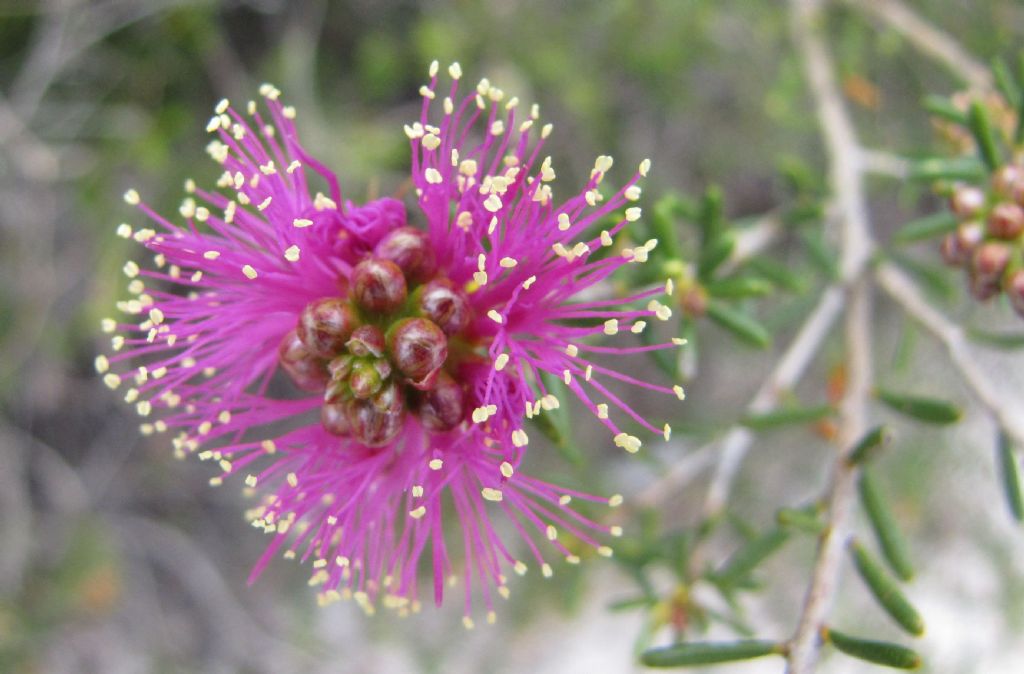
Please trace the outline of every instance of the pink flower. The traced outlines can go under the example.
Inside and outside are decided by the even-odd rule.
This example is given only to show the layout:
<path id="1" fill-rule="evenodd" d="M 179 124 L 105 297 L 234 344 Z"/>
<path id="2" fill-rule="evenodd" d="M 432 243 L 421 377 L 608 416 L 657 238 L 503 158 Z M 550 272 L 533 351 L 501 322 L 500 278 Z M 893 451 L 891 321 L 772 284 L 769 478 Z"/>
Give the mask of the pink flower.
<path id="1" fill-rule="evenodd" d="M 250 512 L 251 523 L 274 537 L 252 574 L 254 579 L 277 552 L 311 563 L 322 602 L 351 597 L 370 612 L 378 602 L 404 612 L 419 609 L 418 566 L 425 556 L 433 567 L 432 592 L 438 604 L 450 579 L 461 579 L 468 626 L 474 601 L 482 601 L 492 621 L 495 594 L 508 596 L 507 570 L 523 573 L 532 564 L 551 576 L 550 555 L 575 563 L 582 545 L 610 556 L 601 538 L 620 533 L 576 512 L 574 501 L 620 503 L 550 484 L 519 472 L 529 442 L 525 420 L 565 403 L 545 388 L 540 373 L 553 373 L 610 431 L 616 445 L 635 453 L 642 443 L 619 424 L 637 424 L 665 436 L 607 387 L 612 380 L 682 397 L 682 388 L 655 385 L 589 359 L 588 354 L 619 356 L 672 345 L 607 347 L 594 343 L 620 331 L 641 332 L 647 320 L 671 314 L 655 297 L 672 289 L 659 287 L 624 298 L 573 300 L 627 264 L 644 262 L 655 241 L 625 251 L 611 247 L 619 233 L 640 215 L 638 179 L 647 172 L 647 160 L 621 189 L 601 191 L 612 158 L 599 157 L 584 189 L 561 203 L 554 200 L 552 163 L 539 154 L 551 126 L 535 129 L 536 105 L 527 115 L 486 81 L 460 97 L 458 64 L 450 67 L 451 85 L 441 101 L 435 62 L 419 120 L 408 127 L 418 210 L 407 216 L 402 202 L 384 198 L 360 206 L 342 199 L 336 177 L 308 155 L 296 138 L 294 109 L 281 105 L 277 88 L 263 85 L 269 119 L 250 102 L 244 116 L 222 101 L 210 121 L 210 153 L 225 169 L 215 193 L 188 184 L 181 226 L 156 214 L 132 190 L 125 196 L 156 224 L 133 235 L 155 257 L 152 269 L 126 263 L 133 298 L 118 306 L 140 322 L 103 321 L 113 338 L 114 355 L 96 360 L 110 387 L 131 383 L 125 397 L 144 416 L 159 416 L 142 431 L 171 432 L 176 452 L 218 462 L 224 477 L 239 475 L 263 500 Z M 328 194 L 310 194 L 309 178 L 326 182 Z M 624 212 L 605 232 L 597 227 Z M 522 540 L 506 544 L 509 531 Z"/>

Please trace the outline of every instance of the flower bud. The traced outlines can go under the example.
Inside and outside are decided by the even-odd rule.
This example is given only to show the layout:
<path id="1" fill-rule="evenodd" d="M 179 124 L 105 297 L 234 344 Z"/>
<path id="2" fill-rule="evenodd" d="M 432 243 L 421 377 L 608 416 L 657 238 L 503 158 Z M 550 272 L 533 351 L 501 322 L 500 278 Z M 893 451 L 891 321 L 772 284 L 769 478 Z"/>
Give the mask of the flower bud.
<path id="1" fill-rule="evenodd" d="M 969 221 L 959 225 L 955 233 L 958 247 L 962 253 L 968 259 L 984 238 L 984 227 L 979 221 Z"/>
<path id="2" fill-rule="evenodd" d="M 1019 316 L 1024 317 L 1024 269 L 1017 269 L 1006 277 L 1004 284 L 1004 288 L 1007 296 L 1012 306 Z"/>
<path id="3" fill-rule="evenodd" d="M 328 374 L 322 363 L 316 356 L 312 354 L 304 343 L 299 337 L 296 330 L 291 330 L 284 337 L 279 346 L 278 352 L 280 365 L 296 386 L 303 390 L 310 391 L 321 391 L 328 380 Z"/>
<path id="4" fill-rule="evenodd" d="M 1011 252 L 1006 244 L 995 242 L 986 242 L 977 248 L 971 260 L 970 279 L 970 287 L 972 295 L 977 299 L 981 301 L 987 300 L 999 292 L 1003 273 L 1010 260 Z"/>
<path id="5" fill-rule="evenodd" d="M 955 188 L 950 199 L 950 208 L 959 218 L 964 219 L 974 217 L 984 208 L 986 201 L 986 195 L 984 191 L 978 187 L 966 185 L 960 185 Z"/>
<path id="6" fill-rule="evenodd" d="M 371 363 L 364 359 L 361 359 L 354 364 L 349 380 L 349 386 L 354 396 L 360 399 L 366 399 L 378 392 L 380 390 L 383 380 L 376 368 Z"/>
<path id="7" fill-rule="evenodd" d="M 340 298 L 324 298 L 306 305 L 299 317 L 297 332 L 299 338 L 311 353 L 321 358 L 329 358 L 341 351 L 358 322 L 355 311 L 347 302 Z"/>
<path id="8" fill-rule="evenodd" d="M 420 394 L 418 412 L 421 421 L 427 429 L 435 431 L 447 431 L 453 429 L 464 419 L 464 395 L 461 387 L 447 372 L 439 371 L 433 388 Z"/>
<path id="9" fill-rule="evenodd" d="M 420 312 L 429 319 L 443 331 L 445 335 L 451 336 L 460 332 L 470 323 L 471 311 L 466 296 L 454 286 L 452 282 L 446 279 L 437 279 L 423 286 L 418 303 Z"/>
<path id="10" fill-rule="evenodd" d="M 345 436 L 349 434 L 350 426 L 345 410 L 346 404 L 342 402 L 325 403 L 321 408 L 321 423 L 327 432 L 339 436 Z"/>
<path id="11" fill-rule="evenodd" d="M 393 261 L 374 258 L 369 258 L 358 264 L 353 270 L 351 278 L 352 295 L 361 308 L 370 312 L 385 314 L 390 313 L 400 308 L 407 296 L 407 288 L 405 279 L 400 268 Z"/>
<path id="12" fill-rule="evenodd" d="M 422 283 L 431 277 L 436 270 L 437 266 L 436 256 L 426 233 L 416 228 L 407 226 L 395 230 L 386 235 L 377 245 L 374 250 L 374 257 L 392 261 L 401 269 L 409 283 Z"/>
<path id="13" fill-rule="evenodd" d="M 708 301 L 708 297 L 706 289 L 699 285 L 694 285 L 681 292 L 680 297 L 680 306 L 686 315 L 697 318 L 702 317 L 706 313 Z"/>
<path id="14" fill-rule="evenodd" d="M 1014 164 L 1008 164 L 1001 167 L 993 174 L 992 183 L 996 192 L 1003 196 L 1010 197 L 1018 186 L 1024 184 L 1024 167 L 1018 166 Z"/>
<path id="15" fill-rule="evenodd" d="M 380 328 L 374 325 L 363 325 L 356 329 L 347 343 L 346 347 L 351 354 L 358 357 L 362 357 L 371 356 L 375 358 L 379 358 L 384 354 L 385 348 L 385 337 Z"/>
<path id="16" fill-rule="evenodd" d="M 420 388 L 429 388 L 434 376 L 443 364 L 447 356 L 447 340 L 442 330 L 430 320 L 423 318 L 406 318 L 393 325 L 387 337 L 389 355 L 396 368 L 412 382 L 413 386 Z"/>
<path id="17" fill-rule="evenodd" d="M 1009 240 L 1016 239 L 1024 230 L 1024 208 L 1013 202 L 1000 202 L 993 207 L 987 220 L 989 233 L 993 236 L 1002 239 Z"/>
<path id="18" fill-rule="evenodd" d="M 327 366 L 327 370 L 332 380 L 337 381 L 343 381 L 349 377 L 353 363 L 353 355 L 345 353 L 339 356 L 330 361 Z"/>
<path id="19" fill-rule="evenodd" d="M 382 387 L 380 391 L 370 399 L 365 400 L 353 399 L 346 404 L 345 411 L 352 437 L 367 446 L 374 447 L 386 445 L 396 437 L 402 428 L 405 412 L 404 400 L 397 382 L 391 381 Z"/>

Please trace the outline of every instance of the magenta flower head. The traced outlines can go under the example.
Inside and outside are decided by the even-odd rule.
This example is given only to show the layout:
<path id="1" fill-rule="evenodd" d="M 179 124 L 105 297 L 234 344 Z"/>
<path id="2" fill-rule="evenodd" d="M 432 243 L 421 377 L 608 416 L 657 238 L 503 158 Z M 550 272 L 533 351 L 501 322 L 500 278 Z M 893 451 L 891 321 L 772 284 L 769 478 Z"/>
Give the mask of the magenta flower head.
<path id="1" fill-rule="evenodd" d="M 602 346 L 605 336 L 644 330 L 647 319 L 667 319 L 671 311 L 656 299 L 671 284 L 616 299 L 596 299 L 606 280 L 623 265 L 644 262 L 655 241 L 627 250 L 613 245 L 621 231 L 640 216 L 638 180 L 649 170 L 647 160 L 617 191 L 603 187 L 612 158 L 599 157 L 584 188 L 561 202 L 554 196 L 552 160 L 540 156 L 551 125 L 538 129 L 536 105 L 523 117 L 517 103 L 484 80 L 468 93 L 460 93 L 458 64 L 449 67 L 450 83 L 442 92 L 434 63 L 419 120 L 405 129 L 411 143 L 415 209 L 388 198 L 359 205 L 342 199 L 337 179 L 298 144 L 294 109 L 282 105 L 277 88 L 263 85 L 267 114 L 250 101 L 244 115 L 222 100 L 207 128 L 215 137 L 207 149 L 224 170 L 215 192 L 188 183 L 180 225 L 155 213 L 131 190 L 125 196 L 155 224 L 153 229 L 118 228 L 148 249 L 154 265 L 125 264 L 133 297 L 118 306 L 134 320 L 103 322 L 113 334 L 113 355 L 96 359 L 109 387 L 127 387 L 126 400 L 155 421 L 143 424 L 143 432 L 170 432 L 177 452 L 217 462 L 222 471 L 213 484 L 235 475 L 263 499 L 250 513 L 251 523 L 274 537 L 253 578 L 279 553 L 308 562 L 322 603 L 350 597 L 368 611 L 381 604 L 405 613 L 419 609 L 420 567 L 430 568 L 433 599 L 440 604 L 446 585 L 462 585 L 467 627 L 476 601 L 494 618 L 494 595 L 508 596 L 508 570 L 522 574 L 533 564 L 550 577 L 553 557 L 575 564 L 585 547 L 610 555 L 601 538 L 621 533 L 577 512 L 574 502 L 619 502 L 556 486 L 519 471 L 528 445 L 527 420 L 566 403 L 545 387 L 541 373 L 552 373 L 608 429 L 615 444 L 634 453 L 642 443 L 621 424 L 641 426 L 664 435 L 611 390 L 609 383 L 625 383 L 683 398 L 682 388 L 659 386 L 627 374 L 629 353 L 674 346 L 682 340 L 651 346 Z M 323 182 L 328 195 L 312 191 L 309 181 Z"/>

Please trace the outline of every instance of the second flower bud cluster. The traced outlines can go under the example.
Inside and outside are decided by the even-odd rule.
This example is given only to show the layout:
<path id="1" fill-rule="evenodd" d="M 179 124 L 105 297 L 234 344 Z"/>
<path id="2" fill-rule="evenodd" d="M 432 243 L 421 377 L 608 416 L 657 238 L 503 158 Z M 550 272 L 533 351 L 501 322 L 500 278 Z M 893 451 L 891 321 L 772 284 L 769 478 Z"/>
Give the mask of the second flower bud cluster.
<path id="1" fill-rule="evenodd" d="M 349 436 L 366 446 L 377 447 L 389 444 L 402 429 L 407 413 L 417 414 L 423 426 L 434 431 L 449 431 L 461 423 L 465 415 L 464 391 L 453 376 L 459 364 L 449 351 L 449 338 L 462 338 L 472 316 L 468 299 L 450 280 L 438 275 L 436 259 L 426 234 L 412 227 L 401 227 L 386 235 L 363 261 L 354 267 L 348 281 L 341 284 L 341 296 L 318 299 L 303 308 L 296 327 L 282 339 L 278 360 L 295 385 L 304 390 L 322 392 L 321 420 L 324 428 L 334 435 Z"/>
<path id="2" fill-rule="evenodd" d="M 994 173 L 990 189 L 969 185 L 961 185 L 954 188 L 950 201 L 950 206 L 958 221 L 957 229 L 942 241 L 942 254 L 948 264 L 961 267 L 967 271 L 970 291 L 975 298 L 984 301 L 1004 291 L 1018 315 L 1024 316 L 1024 186 L 1024 167 L 1016 164 L 1006 164 Z"/>

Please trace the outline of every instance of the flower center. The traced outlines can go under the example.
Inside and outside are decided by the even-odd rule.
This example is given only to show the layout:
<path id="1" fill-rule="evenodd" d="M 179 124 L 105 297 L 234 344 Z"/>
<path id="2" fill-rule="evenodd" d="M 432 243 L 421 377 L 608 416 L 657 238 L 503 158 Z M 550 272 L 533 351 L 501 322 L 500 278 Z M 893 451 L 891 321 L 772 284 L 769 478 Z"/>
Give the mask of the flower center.
<path id="1" fill-rule="evenodd" d="M 304 307 L 296 327 L 284 336 L 279 349 L 279 362 L 296 386 L 304 390 L 324 393 L 321 422 L 331 434 L 351 437 L 368 446 L 385 446 L 398 435 L 407 413 L 416 414 L 424 426 L 433 431 L 450 431 L 464 419 L 464 392 L 452 374 L 458 364 L 449 352 L 449 339 L 460 337 L 471 321 L 471 313 L 467 297 L 449 280 L 437 274 L 436 259 L 425 234 L 415 228 L 401 227 L 384 238 L 369 256 L 353 268 L 345 296 L 321 298 Z"/>

